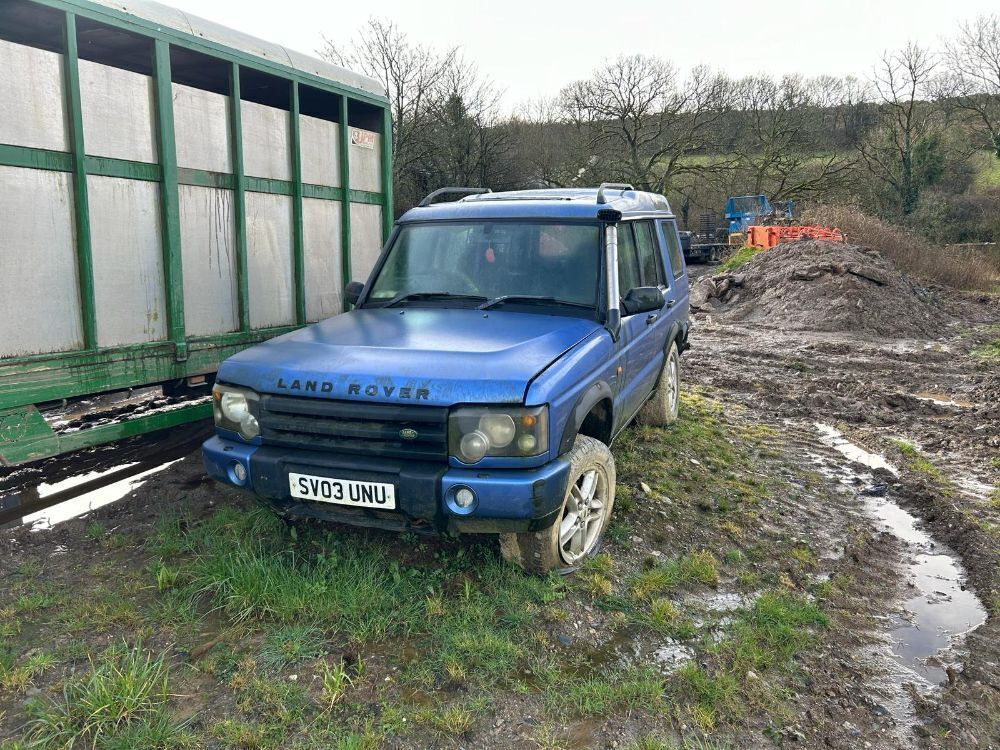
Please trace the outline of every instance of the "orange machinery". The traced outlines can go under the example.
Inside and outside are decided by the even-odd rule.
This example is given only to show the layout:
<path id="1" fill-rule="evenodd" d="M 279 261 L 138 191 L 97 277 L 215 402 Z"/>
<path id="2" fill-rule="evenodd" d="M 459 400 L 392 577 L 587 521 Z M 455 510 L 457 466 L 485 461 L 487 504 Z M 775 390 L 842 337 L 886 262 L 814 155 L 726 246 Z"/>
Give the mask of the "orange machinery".
<path id="1" fill-rule="evenodd" d="M 846 236 L 840 229 L 808 225 L 793 225 L 789 226 L 775 225 L 764 226 L 754 225 L 747 228 L 745 235 L 745 245 L 761 249 L 769 249 L 782 242 L 789 242 L 808 239 L 842 242 L 846 242 Z"/>

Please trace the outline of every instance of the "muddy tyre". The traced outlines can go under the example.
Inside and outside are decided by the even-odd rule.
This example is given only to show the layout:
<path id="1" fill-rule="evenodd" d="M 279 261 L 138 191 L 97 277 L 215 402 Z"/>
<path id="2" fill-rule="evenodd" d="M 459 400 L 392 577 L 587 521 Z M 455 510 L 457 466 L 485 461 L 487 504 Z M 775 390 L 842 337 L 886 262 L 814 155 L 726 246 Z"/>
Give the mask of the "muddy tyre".
<path id="1" fill-rule="evenodd" d="M 639 412 L 639 420 L 645 424 L 655 426 L 664 426 L 672 424 L 677 420 L 679 405 L 680 381 L 679 353 L 676 342 L 672 342 L 668 350 L 666 359 L 655 389 L 649 399 Z"/>
<path id="2" fill-rule="evenodd" d="M 565 458 L 570 462 L 569 477 L 562 507 L 555 523 L 542 531 L 500 535 L 500 548 L 505 559 L 518 565 L 528 573 L 543 575 L 555 569 L 563 573 L 573 572 L 589 557 L 593 556 L 599 549 L 612 512 L 615 494 L 616 472 L 614 460 L 609 447 L 594 438 L 578 435 L 572 448 Z"/>

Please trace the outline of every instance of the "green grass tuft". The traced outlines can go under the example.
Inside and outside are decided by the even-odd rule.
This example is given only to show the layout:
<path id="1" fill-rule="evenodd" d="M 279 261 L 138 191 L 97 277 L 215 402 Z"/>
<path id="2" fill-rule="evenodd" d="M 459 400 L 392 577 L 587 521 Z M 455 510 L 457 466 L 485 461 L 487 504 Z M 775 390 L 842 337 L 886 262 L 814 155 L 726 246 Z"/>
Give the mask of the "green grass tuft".
<path id="1" fill-rule="evenodd" d="M 670 560 L 637 574 L 632 580 L 630 589 L 633 595 L 640 600 L 650 600 L 654 595 L 664 593 L 682 586 L 695 584 L 714 585 L 718 582 L 719 562 L 712 553 L 706 550 L 700 550 Z"/>
<path id="2" fill-rule="evenodd" d="M 763 251 L 757 248 L 749 246 L 743 246 L 721 264 L 719 268 L 719 273 L 732 271 L 738 269 L 756 255 Z"/>
<path id="3" fill-rule="evenodd" d="M 272 630 L 266 635 L 260 651 L 261 662 L 271 669 L 280 671 L 287 666 L 307 660 L 316 659 L 324 655 L 326 642 L 321 630 L 313 626 L 285 625 Z"/>
<path id="4" fill-rule="evenodd" d="M 163 655 L 154 656 L 139 644 L 132 647 L 124 645 L 110 647 L 96 659 L 91 659 L 89 673 L 66 684 L 62 698 L 50 701 L 36 700 L 28 705 L 27 738 L 38 747 L 55 748 L 92 746 L 106 748 L 154 748 L 185 747 L 186 735 L 181 727 L 171 723 L 166 712 L 168 675 Z"/>

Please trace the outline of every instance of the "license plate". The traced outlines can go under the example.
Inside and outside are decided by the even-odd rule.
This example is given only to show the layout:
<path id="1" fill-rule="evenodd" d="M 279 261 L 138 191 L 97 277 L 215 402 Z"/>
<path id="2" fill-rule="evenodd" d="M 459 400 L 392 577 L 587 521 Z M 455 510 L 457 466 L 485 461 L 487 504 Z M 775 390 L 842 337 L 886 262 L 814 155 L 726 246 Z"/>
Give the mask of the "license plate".
<path id="1" fill-rule="evenodd" d="M 301 474 L 290 472 L 288 476 L 291 495 L 295 498 L 358 507 L 389 510 L 396 508 L 394 484 L 340 479 Z"/>

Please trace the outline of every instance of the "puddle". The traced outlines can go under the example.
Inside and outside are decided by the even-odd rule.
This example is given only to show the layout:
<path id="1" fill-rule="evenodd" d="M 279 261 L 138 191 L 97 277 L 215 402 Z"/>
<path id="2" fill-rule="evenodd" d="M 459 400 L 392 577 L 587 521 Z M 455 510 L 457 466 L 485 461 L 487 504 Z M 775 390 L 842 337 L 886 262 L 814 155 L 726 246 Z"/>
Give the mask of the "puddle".
<path id="1" fill-rule="evenodd" d="M 963 399 L 954 398 L 950 398 L 928 391 L 923 392 L 917 392 L 910 395 L 919 400 L 931 402 L 938 405 L 965 408 L 969 408 L 975 405 L 971 402 Z"/>
<path id="2" fill-rule="evenodd" d="M 22 523 L 31 526 L 32 531 L 48 530 L 57 524 L 86 514 L 122 498 L 141 485 L 150 476 L 164 470 L 182 459 L 176 459 L 112 482 L 92 491 L 75 496 L 39 511 L 26 515 L 22 519 Z M 115 467 L 106 471 L 97 471 L 79 475 L 56 483 L 38 485 L 37 494 L 40 499 L 62 493 L 85 483 L 99 482 L 102 477 L 118 474 L 132 466 L 138 466 L 138 462 Z"/>
<path id="3" fill-rule="evenodd" d="M 981 601 L 966 584 L 965 572 L 955 552 L 932 537 L 915 516 L 892 500 L 892 487 L 879 483 L 867 472 L 858 473 L 849 467 L 833 465 L 824 457 L 814 453 L 808 455 L 814 463 L 821 464 L 824 473 L 852 489 L 868 514 L 874 518 L 879 528 L 894 535 L 906 544 L 905 573 L 909 593 L 902 605 L 902 613 L 890 618 L 887 647 L 873 654 L 887 669 L 876 688 L 887 699 L 885 706 L 901 726 L 913 725 L 914 717 L 913 706 L 904 686 L 911 682 L 922 692 L 930 692 L 947 678 L 947 666 L 961 666 L 952 649 L 961 644 L 964 636 L 986 620 L 987 613 Z M 848 441 L 840 432 L 829 426 L 817 423 L 820 439 L 853 463 L 873 469 L 883 469 L 897 476 L 897 470 L 880 455 L 870 453 Z"/>
<path id="4" fill-rule="evenodd" d="M 695 658 L 694 650 L 670 637 L 648 637 L 642 628 L 631 626 L 616 630 L 604 644 L 590 650 L 581 668 L 587 673 L 623 668 L 638 663 L 651 663 L 663 674 L 668 675 L 676 671 L 685 663 Z"/>
<path id="5" fill-rule="evenodd" d="M 870 453 L 848 441 L 839 431 L 830 426 L 818 422 L 813 424 L 820 433 L 822 442 L 837 450 L 849 460 L 872 469 L 885 469 L 898 477 L 898 471 L 880 455 Z"/>

